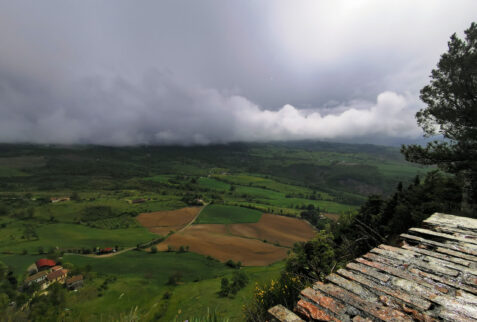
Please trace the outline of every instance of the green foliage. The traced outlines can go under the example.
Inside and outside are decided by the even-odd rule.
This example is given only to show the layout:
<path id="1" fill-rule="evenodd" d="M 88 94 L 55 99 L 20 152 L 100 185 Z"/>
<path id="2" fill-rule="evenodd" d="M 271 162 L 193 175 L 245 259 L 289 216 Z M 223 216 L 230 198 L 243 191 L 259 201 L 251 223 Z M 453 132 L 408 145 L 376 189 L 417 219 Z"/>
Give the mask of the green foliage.
<path id="1" fill-rule="evenodd" d="M 241 270 L 240 270 L 233 272 L 232 279 L 232 283 L 230 289 L 230 290 L 232 294 L 236 294 L 239 290 L 245 287 L 249 281 L 249 279 L 245 272 Z"/>
<path id="2" fill-rule="evenodd" d="M 296 243 L 293 248 L 286 262 L 285 272 L 283 272 L 278 280 L 272 280 L 268 283 L 256 286 L 252 300 L 244 307 L 244 313 L 247 321 L 261 321 L 266 319 L 267 315 L 267 311 L 271 306 L 281 304 L 292 310 L 297 300 L 300 290 L 306 285 L 318 280 L 323 280 L 326 275 L 330 273 L 332 269 L 336 264 L 335 244 L 333 239 L 333 235 L 328 231 L 323 230 L 318 232 L 312 240 L 307 242 Z"/>
<path id="3" fill-rule="evenodd" d="M 34 296 L 31 301 L 29 306 L 30 310 L 29 319 L 36 321 L 48 321 L 60 319 L 64 311 L 66 300 L 66 295 L 67 291 L 60 283 L 55 283 L 48 287 L 48 294 L 44 295 Z"/>
<path id="4" fill-rule="evenodd" d="M 459 39 L 454 33 L 448 43 L 448 51 L 441 56 L 436 68 L 431 71 L 431 82 L 421 90 L 421 99 L 427 106 L 416 114 L 417 122 L 428 136 L 441 135 L 447 140 L 430 142 L 424 147 L 417 145 L 403 146 L 402 150 L 407 160 L 423 164 L 436 164 L 445 171 L 452 173 L 459 173 L 463 176 L 466 190 L 465 202 L 470 204 L 470 211 L 476 211 L 475 206 L 477 201 L 477 146 L 477 25 L 475 21 L 465 32 L 466 36 L 465 40 Z"/>
<path id="5" fill-rule="evenodd" d="M 419 225 L 423 220 L 435 212 L 458 213 L 461 199 L 461 189 L 455 177 L 446 176 L 436 170 L 427 174 L 422 183 L 418 179 L 406 188 L 399 186 L 394 194 L 385 200 L 379 196 L 370 196 L 368 200 L 360 209 L 359 213 L 348 223 L 341 223 L 334 226 L 335 241 L 340 246 L 338 251 L 344 260 L 354 258 L 401 233 L 405 232 L 410 227 Z"/>
<path id="6" fill-rule="evenodd" d="M 73 201 L 79 201 L 81 200 L 79 195 L 78 192 L 75 191 L 71 194 L 70 199 Z"/>
<path id="7" fill-rule="evenodd" d="M 201 201 L 198 200 L 202 197 L 198 194 L 186 193 L 181 200 L 181 201 L 190 206 L 201 206 L 203 205 Z"/>
<path id="8" fill-rule="evenodd" d="M 241 271 L 242 270 L 238 270 L 233 273 L 230 283 L 229 281 L 226 277 L 222 278 L 221 281 L 221 287 L 219 292 L 219 296 L 226 297 L 230 295 L 234 295 L 240 290 L 246 286 L 249 281 L 249 279 L 245 272 Z"/>
<path id="9" fill-rule="evenodd" d="M 202 316 L 192 317 L 187 320 L 187 321 L 194 322 L 227 322 L 230 320 L 227 318 L 221 317 L 215 310 L 211 312 L 210 311 L 208 307 L 206 314 Z"/>
<path id="10" fill-rule="evenodd" d="M 117 217 L 102 219 L 88 222 L 85 224 L 89 227 L 103 229 L 122 229 L 136 227 L 141 227 L 134 218 L 128 215 L 123 215 Z"/>
<path id="11" fill-rule="evenodd" d="M 291 255 L 288 257 L 286 265 L 286 271 L 296 276 L 298 276 L 305 281 L 310 281 L 323 280 L 324 276 L 330 273 L 336 262 L 334 249 L 335 247 L 333 236 L 329 231 L 322 230 L 317 233 L 311 241 L 298 243 L 293 246 Z"/>
<path id="12" fill-rule="evenodd" d="M 289 308 L 293 308 L 298 298 L 298 295 L 305 285 L 299 278 L 292 274 L 288 273 L 282 273 L 278 280 L 273 279 L 266 283 L 256 283 L 252 298 L 243 308 L 244 319 L 251 322 L 258 321 L 266 321 L 268 318 L 267 310 L 276 305 L 281 304 Z"/>
<path id="13" fill-rule="evenodd" d="M 225 265 L 231 268 L 239 268 L 243 265 L 242 264 L 240 261 L 234 262 L 234 261 L 230 259 L 226 261 Z"/>
<path id="14" fill-rule="evenodd" d="M 152 246 L 151 249 L 150 253 L 151 252 L 153 254 L 157 253 L 158 249 L 157 251 L 157 246 Z"/>
<path id="15" fill-rule="evenodd" d="M 319 208 L 315 208 L 311 203 L 304 212 L 303 210 L 300 214 L 300 217 L 305 220 L 307 220 L 307 221 L 318 229 L 321 230 L 325 229 L 328 224 L 329 226 L 329 220 L 321 216 Z"/>
<path id="16" fill-rule="evenodd" d="M 227 297 L 228 296 L 230 292 L 230 288 L 229 281 L 226 277 L 223 277 L 221 280 L 221 287 L 219 293 L 219 295 L 223 297 Z"/>
<path id="17" fill-rule="evenodd" d="M 166 284 L 169 285 L 175 286 L 178 285 L 182 278 L 182 273 L 179 271 L 177 271 L 175 272 L 169 276 L 168 280 Z"/>
<path id="18" fill-rule="evenodd" d="M 117 215 L 110 206 L 89 206 L 84 208 L 81 214 L 81 220 L 86 222 L 99 220 L 113 217 L 117 216 Z"/>

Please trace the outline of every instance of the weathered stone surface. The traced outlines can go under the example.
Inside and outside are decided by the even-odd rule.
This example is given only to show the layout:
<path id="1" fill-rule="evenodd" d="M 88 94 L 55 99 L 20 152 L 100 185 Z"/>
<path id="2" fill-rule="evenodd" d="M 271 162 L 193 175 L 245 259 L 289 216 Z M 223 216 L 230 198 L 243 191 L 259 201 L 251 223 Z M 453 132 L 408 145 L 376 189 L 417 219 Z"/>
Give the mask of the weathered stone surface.
<path id="1" fill-rule="evenodd" d="M 396 268 L 392 266 L 388 266 L 384 264 L 377 262 L 373 262 L 362 258 L 358 258 L 357 261 L 366 265 L 377 268 L 381 270 L 390 274 L 388 276 L 390 280 L 392 275 L 393 276 L 399 277 L 411 280 L 428 287 L 433 288 L 436 284 L 432 284 L 424 279 L 418 275 L 413 274 L 408 272 L 404 267 Z"/>
<path id="2" fill-rule="evenodd" d="M 402 248 L 418 253 L 433 257 L 450 262 L 468 267 L 470 266 L 470 262 L 466 260 L 459 258 L 454 257 L 441 254 L 439 252 L 426 250 L 421 248 L 409 246 L 410 245 L 403 245 Z"/>
<path id="3" fill-rule="evenodd" d="M 359 310 L 365 315 L 367 314 L 381 320 L 386 321 L 394 321 L 398 320 L 405 321 L 412 321 L 412 319 L 404 313 L 400 311 L 390 308 L 384 306 L 379 304 L 370 302 L 350 292 L 340 288 L 331 284 L 325 284 L 320 282 L 316 282 L 313 287 L 333 297 L 338 299 Z"/>
<path id="4" fill-rule="evenodd" d="M 410 228 L 409 233 L 400 235 L 406 241 L 399 247 L 380 245 L 361 257 L 347 264 L 345 269 L 341 269 L 326 277 L 327 283 L 317 282 L 313 286 L 302 291 L 295 311 L 308 320 L 337 321 L 431 321 L 442 320 L 473 321 L 477 320 L 477 219 L 464 218 L 443 214 L 435 214 L 424 221 L 425 228 Z"/>
<path id="5" fill-rule="evenodd" d="M 437 246 L 450 249 L 453 250 L 467 254 L 475 256 L 477 256 L 477 252 L 473 249 L 467 248 L 453 242 L 449 242 L 443 243 L 423 238 L 418 236 L 407 234 L 401 234 L 400 237 L 407 240 L 424 244 L 429 245 Z"/>
<path id="6" fill-rule="evenodd" d="M 454 258 L 456 257 L 461 258 L 477 263 L 477 256 L 470 255 L 462 253 L 463 252 L 455 251 L 447 248 L 439 247 L 438 247 L 434 250 L 437 252 L 447 254 L 453 256 Z"/>
<path id="7" fill-rule="evenodd" d="M 418 253 L 414 251 L 402 248 L 395 247 L 386 245 L 380 245 L 379 248 L 395 252 L 396 253 L 401 254 L 405 256 L 411 256 L 425 262 L 433 265 L 437 265 L 458 271 L 464 272 L 465 273 L 469 273 L 477 276 L 477 269 L 475 269 L 458 264 L 448 261 Z"/>
<path id="8" fill-rule="evenodd" d="M 425 300 L 419 296 L 410 294 L 391 287 L 391 285 L 388 286 L 382 284 L 378 284 L 368 279 L 364 276 L 359 274 L 352 273 L 351 271 L 341 269 L 337 271 L 339 274 L 357 282 L 370 288 L 378 292 L 381 292 L 388 295 L 407 303 L 411 306 L 418 308 L 422 310 L 426 310 L 432 306 L 430 302 Z M 394 282 L 392 285 L 395 285 Z"/>
<path id="9" fill-rule="evenodd" d="M 440 213 L 434 213 L 434 214 L 422 222 L 438 225 L 444 225 L 460 229 L 473 231 L 477 235 L 477 222 L 475 219 L 469 218 Z"/>
<path id="10" fill-rule="evenodd" d="M 313 304 L 307 301 L 301 300 L 299 300 L 297 304 L 297 310 L 301 313 L 303 314 L 310 319 L 322 321 L 341 321 L 331 316 Z"/>
<path id="11" fill-rule="evenodd" d="M 372 267 L 363 265 L 359 263 L 355 263 L 351 262 L 346 265 L 347 268 L 353 270 L 358 271 L 367 275 L 369 275 L 377 279 L 382 282 L 386 282 L 389 281 L 390 277 L 389 275 L 381 273 L 379 271 Z"/>
<path id="12" fill-rule="evenodd" d="M 330 274 L 326 279 L 331 282 L 355 294 L 372 302 L 376 302 L 378 301 L 378 297 L 376 295 L 369 291 L 360 284 L 350 280 L 344 278 L 336 274 Z"/>
<path id="13" fill-rule="evenodd" d="M 464 246 L 473 249 L 477 249 L 477 240 L 466 238 L 462 236 L 457 235 L 457 236 L 449 234 L 441 233 L 427 229 L 421 228 L 410 228 L 409 231 L 432 236 L 437 237 L 453 240 L 461 242 Z"/>
<path id="14" fill-rule="evenodd" d="M 275 319 L 281 322 L 302 322 L 303 320 L 295 314 L 283 306 L 282 305 L 278 305 L 273 307 L 268 310 L 269 314 Z"/>

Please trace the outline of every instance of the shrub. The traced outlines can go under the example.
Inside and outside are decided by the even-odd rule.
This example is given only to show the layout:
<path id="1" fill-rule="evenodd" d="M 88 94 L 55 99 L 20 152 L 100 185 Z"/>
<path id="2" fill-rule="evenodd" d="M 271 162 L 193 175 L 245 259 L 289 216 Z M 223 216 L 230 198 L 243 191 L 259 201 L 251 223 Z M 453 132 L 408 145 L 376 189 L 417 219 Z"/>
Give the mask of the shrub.
<path id="1" fill-rule="evenodd" d="M 157 246 L 152 246 L 151 249 L 151 253 L 155 254 L 156 252 L 157 254 L 158 249 L 157 251 Z"/>
<path id="2" fill-rule="evenodd" d="M 226 277 L 223 277 L 221 280 L 221 288 L 219 292 L 219 295 L 223 297 L 229 296 L 228 295 L 230 291 L 230 288 L 229 281 Z"/>
<path id="3" fill-rule="evenodd" d="M 182 274 L 180 272 L 176 272 L 169 276 L 168 282 L 167 280 L 167 285 L 171 285 L 175 286 L 178 285 L 178 284 L 182 278 Z"/>
<path id="4" fill-rule="evenodd" d="M 230 259 L 224 264 L 232 268 L 239 268 L 243 265 L 242 264 L 240 261 L 234 262 L 234 261 Z"/>
<path id="5" fill-rule="evenodd" d="M 267 321 L 267 310 L 276 305 L 281 304 L 289 308 L 294 307 L 300 291 L 305 285 L 301 282 L 299 278 L 288 273 L 283 273 L 278 280 L 272 280 L 268 283 L 262 284 L 256 284 L 251 301 L 243 307 L 243 311 L 246 321 Z"/>

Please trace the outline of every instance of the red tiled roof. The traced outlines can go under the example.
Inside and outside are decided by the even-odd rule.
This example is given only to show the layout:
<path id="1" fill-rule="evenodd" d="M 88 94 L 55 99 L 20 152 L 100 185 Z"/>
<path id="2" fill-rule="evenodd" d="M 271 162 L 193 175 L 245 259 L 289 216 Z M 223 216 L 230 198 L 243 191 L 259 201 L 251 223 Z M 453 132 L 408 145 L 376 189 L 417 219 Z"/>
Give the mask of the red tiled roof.
<path id="1" fill-rule="evenodd" d="M 72 277 L 67 280 L 66 283 L 67 285 L 72 284 L 76 282 L 84 280 L 83 279 L 83 275 L 76 275 Z"/>
<path id="2" fill-rule="evenodd" d="M 55 271 L 47 275 L 47 278 L 49 281 L 57 279 L 59 277 L 67 275 L 67 271 L 66 269 L 63 269 Z"/>
<path id="3" fill-rule="evenodd" d="M 113 248 L 109 247 L 102 250 L 104 252 L 112 252 L 113 250 Z"/>
<path id="4" fill-rule="evenodd" d="M 36 264 L 37 268 L 50 267 L 52 267 L 56 265 L 56 262 L 54 260 L 48 259 L 40 259 L 38 260 L 37 260 L 35 264 Z"/>
<path id="5" fill-rule="evenodd" d="M 24 282 L 27 283 L 31 282 L 43 277 L 49 273 L 46 271 L 42 271 L 37 273 L 36 273 L 33 275 L 27 277 Z"/>

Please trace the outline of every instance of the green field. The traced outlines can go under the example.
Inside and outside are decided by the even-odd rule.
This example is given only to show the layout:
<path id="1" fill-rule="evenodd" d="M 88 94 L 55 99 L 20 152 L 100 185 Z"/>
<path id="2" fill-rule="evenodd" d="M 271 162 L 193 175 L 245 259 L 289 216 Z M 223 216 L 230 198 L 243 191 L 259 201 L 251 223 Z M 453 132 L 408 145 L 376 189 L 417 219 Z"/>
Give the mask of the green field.
<path id="1" fill-rule="evenodd" d="M 213 179 L 213 178 L 204 177 L 200 177 L 198 180 L 200 186 L 209 189 L 224 191 L 230 190 L 231 185 L 227 183 Z"/>
<path id="2" fill-rule="evenodd" d="M 232 299 L 219 297 L 217 293 L 220 288 L 220 278 L 224 276 L 230 276 L 234 270 L 222 264 L 193 253 L 161 253 L 153 254 L 133 251 L 110 258 L 98 259 L 79 256 L 65 256 L 64 261 L 79 266 L 90 265 L 93 271 L 103 276 L 116 276 L 117 280 L 109 285 L 108 289 L 99 298 L 97 288 L 98 282 L 84 288 L 70 298 L 71 317 L 84 319 L 99 318 L 103 316 L 117 317 L 120 312 L 126 313 L 138 305 L 139 309 L 139 315 L 146 320 L 160 318 L 161 321 L 170 321 L 176 318 L 182 320 L 196 316 L 204 315 L 208 309 L 217 311 L 225 317 L 241 321 L 241 306 L 248 301 L 248 294 L 256 282 L 265 281 L 276 276 L 283 267 L 283 263 L 278 263 L 268 267 L 259 267 L 243 268 L 250 280 L 249 284 Z M 177 286 L 166 285 L 169 277 L 178 271 L 183 275 Z M 166 301 L 163 297 L 167 291 L 171 297 Z"/>
<path id="3" fill-rule="evenodd" d="M 16 224 L 10 225 L 10 228 L 2 230 L 2 234 L 0 238 L 0 251 L 19 253 L 26 249 L 30 253 L 37 253 L 40 246 L 46 251 L 50 248 L 55 247 L 62 249 L 75 249 L 99 247 L 112 247 L 116 246 L 125 247 L 130 247 L 135 246 L 139 243 L 143 243 L 158 237 L 141 227 L 136 227 L 124 229 L 102 229 L 92 228 L 82 225 L 57 223 L 55 224 L 40 224 L 36 229 L 39 238 L 30 240 L 22 239 L 23 227 Z"/>
<path id="4" fill-rule="evenodd" d="M 142 277 L 146 278 L 151 282 L 159 284 L 165 284 L 172 273 L 181 271 L 183 282 L 189 282 L 211 278 L 218 276 L 230 270 L 227 266 L 213 260 L 208 260 L 204 256 L 193 253 L 160 252 L 156 254 L 152 254 L 140 251 L 131 251 L 111 257 L 103 258 L 94 258 L 77 255 L 68 255 L 64 256 L 63 261 L 72 263 L 76 266 L 81 266 L 90 265 L 96 273 L 111 274 L 119 276 Z"/>
<path id="5" fill-rule="evenodd" d="M 200 214 L 195 223 L 198 224 L 222 224 L 245 223 L 252 223 L 257 222 L 260 220 L 262 213 L 259 211 L 242 207 L 238 207 L 222 205 L 217 205 L 213 204 L 206 207 Z"/>
<path id="6" fill-rule="evenodd" d="M 0 261 L 6 264 L 12 271 L 17 278 L 23 279 L 23 277 L 27 272 L 27 268 L 37 260 L 45 256 L 29 254 L 24 255 L 16 254 L 0 254 Z"/>

